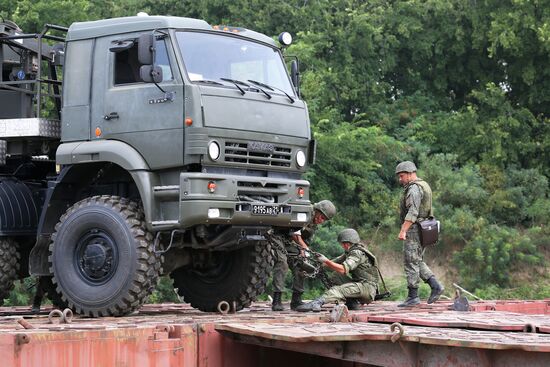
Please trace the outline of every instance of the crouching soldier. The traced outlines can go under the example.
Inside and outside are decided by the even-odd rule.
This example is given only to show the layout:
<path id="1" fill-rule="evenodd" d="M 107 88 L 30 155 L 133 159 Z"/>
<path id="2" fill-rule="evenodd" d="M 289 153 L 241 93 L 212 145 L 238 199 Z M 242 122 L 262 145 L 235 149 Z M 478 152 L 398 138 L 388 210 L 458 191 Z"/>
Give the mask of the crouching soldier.
<path id="1" fill-rule="evenodd" d="M 296 311 L 305 312 L 309 311 L 320 312 L 322 304 L 329 303 L 345 302 L 349 309 L 354 310 L 359 308 L 361 303 L 369 304 L 373 301 L 377 292 L 379 279 L 376 257 L 361 244 L 359 234 L 353 229 L 345 229 L 338 234 L 338 241 L 346 252 L 333 260 L 329 260 L 323 254 L 318 254 L 318 259 L 323 265 L 336 272 L 335 276 L 331 278 L 334 286 L 329 289 L 320 297 L 295 309 Z"/>

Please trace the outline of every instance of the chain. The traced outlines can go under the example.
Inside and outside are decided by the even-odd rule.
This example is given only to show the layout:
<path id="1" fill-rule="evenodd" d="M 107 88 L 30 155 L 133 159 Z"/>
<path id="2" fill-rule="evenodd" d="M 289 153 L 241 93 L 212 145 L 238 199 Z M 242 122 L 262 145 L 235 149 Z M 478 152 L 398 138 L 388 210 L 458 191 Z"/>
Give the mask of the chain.
<path id="1" fill-rule="evenodd" d="M 311 279 L 319 279 L 321 282 L 327 289 L 333 286 L 333 285 L 323 267 L 321 262 L 317 261 L 316 252 L 312 251 L 308 249 L 304 249 L 297 245 L 293 245 L 299 250 L 295 253 L 287 253 L 288 260 L 294 267 L 298 267 L 301 271 L 304 276 Z"/>
<path id="2" fill-rule="evenodd" d="M 298 268 L 305 277 L 312 279 L 319 279 L 324 286 L 328 289 L 334 285 L 325 271 L 321 262 L 317 261 L 316 252 L 303 248 L 294 242 L 286 241 L 284 236 L 267 232 L 267 236 L 273 249 L 284 253 L 287 257 L 287 261 L 292 268 Z M 295 251 L 290 251 L 287 249 L 292 249 Z"/>

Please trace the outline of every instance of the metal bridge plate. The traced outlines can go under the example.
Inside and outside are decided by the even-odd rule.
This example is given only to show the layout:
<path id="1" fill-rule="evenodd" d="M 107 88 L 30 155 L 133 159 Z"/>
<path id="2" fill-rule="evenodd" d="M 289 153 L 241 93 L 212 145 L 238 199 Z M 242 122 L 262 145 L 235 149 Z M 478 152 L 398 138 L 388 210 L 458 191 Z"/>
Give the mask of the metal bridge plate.
<path id="1" fill-rule="evenodd" d="M 492 311 L 484 312 L 467 312 L 445 311 L 438 311 L 436 312 L 408 312 L 368 316 L 368 322 L 392 323 L 397 322 L 404 324 L 411 325 L 434 327 L 468 328 L 473 329 L 503 331 L 514 331 L 539 332 L 544 333 L 550 331 L 550 317 L 547 315 L 530 315 L 507 312 L 496 312 Z"/>
<path id="2" fill-rule="evenodd" d="M 390 325 L 356 322 L 354 323 L 334 323 L 330 324 L 324 323 L 297 324 L 249 323 L 231 323 L 215 325 L 217 330 L 239 340 L 239 335 L 269 340 L 297 343 L 320 342 L 384 341 L 390 341 L 393 334 L 390 330 Z M 423 344 L 498 350 L 513 349 L 536 352 L 550 352 L 550 335 L 533 333 L 516 333 L 448 328 L 435 328 L 415 326 L 404 326 L 404 333 L 398 340 Z"/>

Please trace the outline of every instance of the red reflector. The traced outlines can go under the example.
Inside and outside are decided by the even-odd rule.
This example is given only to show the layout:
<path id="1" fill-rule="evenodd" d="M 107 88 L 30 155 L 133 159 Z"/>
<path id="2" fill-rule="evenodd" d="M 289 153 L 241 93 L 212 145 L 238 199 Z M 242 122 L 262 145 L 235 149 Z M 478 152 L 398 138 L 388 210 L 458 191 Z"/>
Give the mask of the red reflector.
<path id="1" fill-rule="evenodd" d="M 217 186 L 215 182 L 211 181 L 209 183 L 208 181 L 207 188 L 210 193 L 216 192 L 215 191 Z"/>

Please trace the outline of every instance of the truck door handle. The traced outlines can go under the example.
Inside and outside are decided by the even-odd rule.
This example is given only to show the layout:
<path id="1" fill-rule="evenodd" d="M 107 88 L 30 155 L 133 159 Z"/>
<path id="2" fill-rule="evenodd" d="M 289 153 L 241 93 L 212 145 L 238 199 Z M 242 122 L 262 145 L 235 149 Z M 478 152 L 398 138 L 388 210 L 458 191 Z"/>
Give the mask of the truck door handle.
<path id="1" fill-rule="evenodd" d="M 117 112 L 111 112 L 110 114 L 103 116 L 104 120 L 108 120 L 117 119 L 119 118 L 119 116 Z"/>

